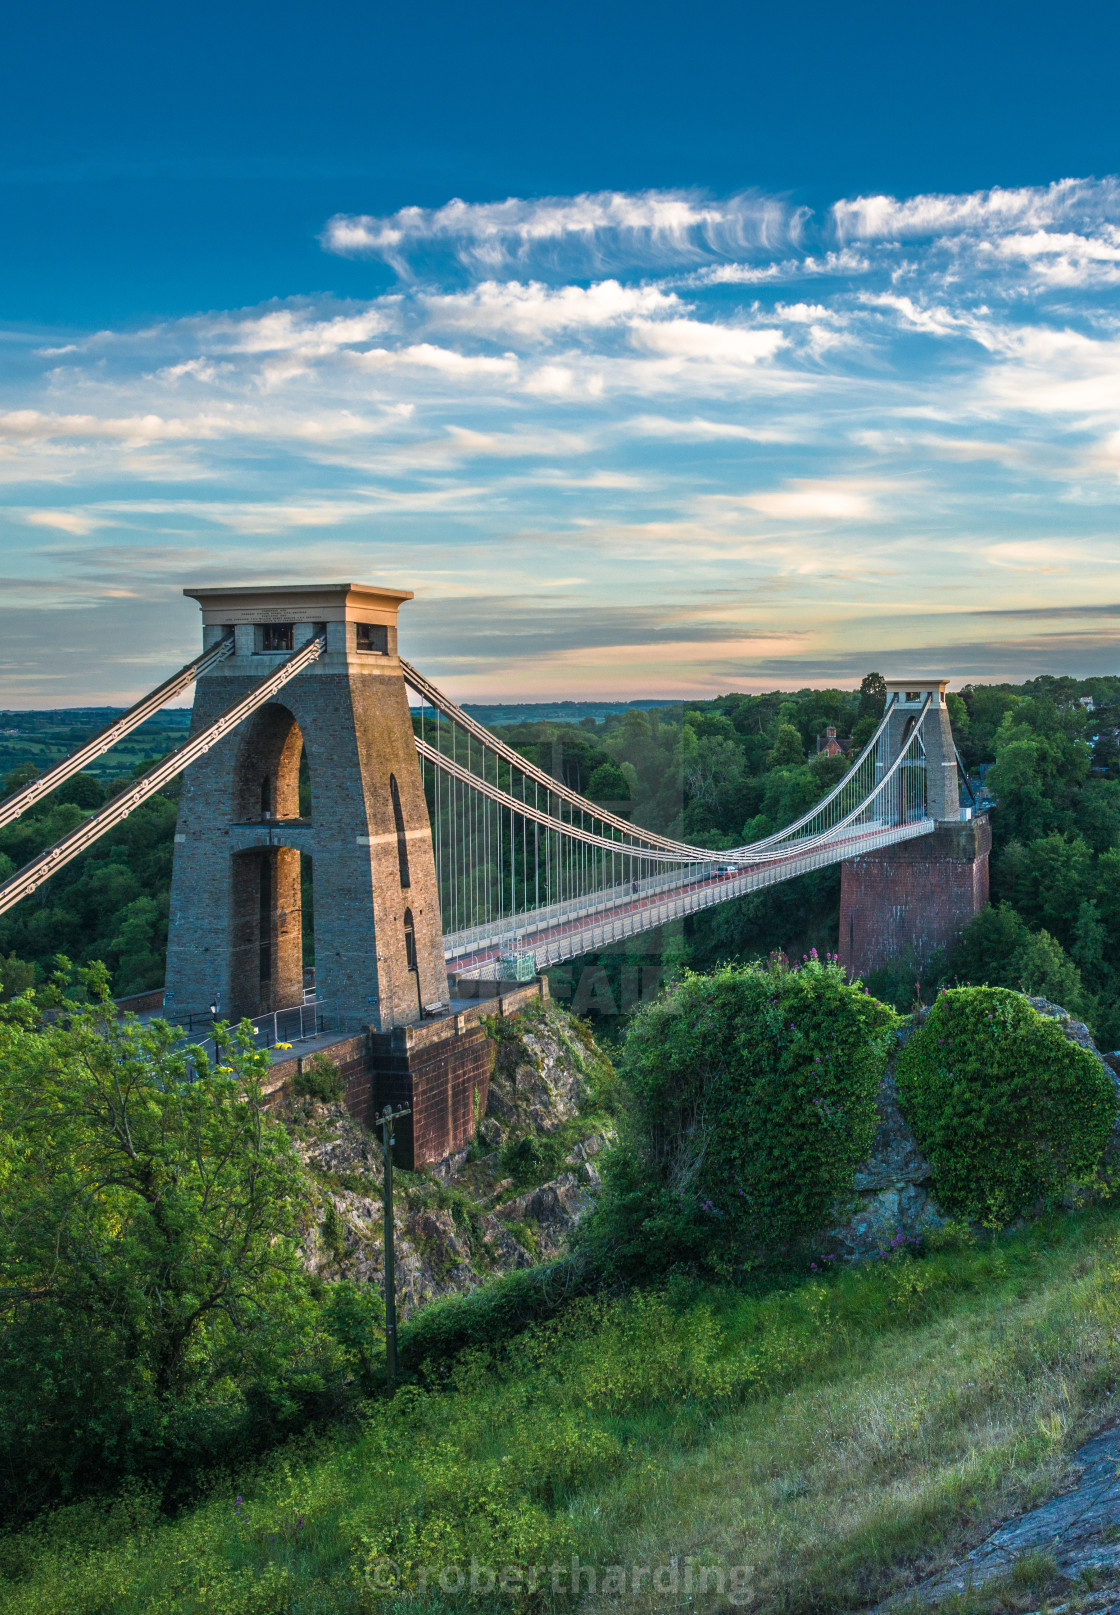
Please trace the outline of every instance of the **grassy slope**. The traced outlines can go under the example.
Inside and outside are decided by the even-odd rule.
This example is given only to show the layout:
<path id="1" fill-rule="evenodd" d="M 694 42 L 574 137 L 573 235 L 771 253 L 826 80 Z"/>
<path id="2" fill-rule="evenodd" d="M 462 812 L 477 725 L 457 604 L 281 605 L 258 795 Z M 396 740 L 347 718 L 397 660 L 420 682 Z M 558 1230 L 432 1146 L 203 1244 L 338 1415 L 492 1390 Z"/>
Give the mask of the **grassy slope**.
<path id="1" fill-rule="evenodd" d="M 1071 1448 L 1107 1415 L 1120 1352 L 1120 1211 L 1053 1219 L 985 1248 L 839 1273 L 760 1300 L 727 1291 L 669 1293 L 578 1304 L 557 1322 L 528 1331 L 499 1354 L 467 1353 L 438 1389 L 406 1388 L 393 1403 L 373 1406 L 362 1428 L 301 1453 L 288 1452 L 173 1522 L 154 1520 L 140 1496 L 107 1509 L 67 1509 L 0 1547 L 0 1612 L 48 1612 L 332 1612 L 385 1607 L 390 1561 L 411 1581 L 418 1565 L 551 1564 L 577 1552 L 585 1564 L 668 1567 L 671 1555 L 694 1555 L 725 1567 L 747 1565 L 754 1609 L 793 1612 L 856 1608 L 981 1535 L 995 1518 L 1056 1484 Z M 589 1609 L 673 1608 L 684 1596 L 650 1599 L 648 1577 L 638 1595 L 585 1600 Z M 437 1590 L 421 1598 L 388 1593 L 389 1606 L 434 1612 L 456 1604 Z M 571 1607 L 571 1594 L 545 1592 L 535 1607 Z M 484 1608 L 517 1608 L 518 1599 L 496 1593 L 480 1600 Z"/>

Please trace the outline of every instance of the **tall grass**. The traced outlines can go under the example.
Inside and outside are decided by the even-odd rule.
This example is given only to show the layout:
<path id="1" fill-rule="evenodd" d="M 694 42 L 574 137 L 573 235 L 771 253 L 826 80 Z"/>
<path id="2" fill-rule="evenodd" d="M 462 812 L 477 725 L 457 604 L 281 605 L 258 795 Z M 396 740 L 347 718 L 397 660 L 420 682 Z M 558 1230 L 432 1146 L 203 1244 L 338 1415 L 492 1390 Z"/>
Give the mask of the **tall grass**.
<path id="1" fill-rule="evenodd" d="M 794 1612 L 857 1608 L 938 1562 L 1006 1511 L 1057 1483 L 1072 1447 L 1108 1408 L 1120 1351 L 1120 1212 L 1096 1211 L 1043 1223 L 980 1248 L 838 1272 L 765 1297 L 683 1287 L 617 1299 L 584 1299 L 497 1349 L 462 1352 L 440 1382 L 406 1387 L 391 1401 L 373 1403 L 355 1429 L 281 1455 L 171 1522 L 140 1492 L 107 1506 L 62 1509 L 0 1545 L 2 1615 L 265 1615 L 329 1615 L 391 1607 L 428 1615 L 453 1608 L 647 1610 L 746 1602 L 754 1609 Z M 578 1593 L 572 1594 L 572 1555 L 578 1556 Z"/>

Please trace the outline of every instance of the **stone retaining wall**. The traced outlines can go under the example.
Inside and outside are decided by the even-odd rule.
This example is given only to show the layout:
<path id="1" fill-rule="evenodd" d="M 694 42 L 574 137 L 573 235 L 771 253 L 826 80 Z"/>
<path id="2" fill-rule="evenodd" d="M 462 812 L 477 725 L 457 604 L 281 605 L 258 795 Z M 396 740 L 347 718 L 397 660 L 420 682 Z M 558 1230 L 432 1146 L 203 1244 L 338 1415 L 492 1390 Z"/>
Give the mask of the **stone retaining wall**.
<path id="1" fill-rule="evenodd" d="M 323 1043 L 314 1052 L 294 1052 L 290 1058 L 275 1063 L 264 1091 L 277 1106 L 290 1096 L 296 1079 L 317 1055 L 325 1055 L 338 1070 L 343 1083 L 343 1102 L 348 1112 L 364 1126 L 372 1126 L 383 1106 L 407 1107 L 412 1113 L 395 1126 L 396 1161 L 409 1170 L 432 1165 L 466 1148 L 486 1110 L 495 1047 L 480 1023 L 486 1015 L 512 1015 L 548 997 L 547 981 L 540 977 L 529 983 L 482 983 L 487 993 L 456 1013 L 378 1033 L 367 1030 Z"/>

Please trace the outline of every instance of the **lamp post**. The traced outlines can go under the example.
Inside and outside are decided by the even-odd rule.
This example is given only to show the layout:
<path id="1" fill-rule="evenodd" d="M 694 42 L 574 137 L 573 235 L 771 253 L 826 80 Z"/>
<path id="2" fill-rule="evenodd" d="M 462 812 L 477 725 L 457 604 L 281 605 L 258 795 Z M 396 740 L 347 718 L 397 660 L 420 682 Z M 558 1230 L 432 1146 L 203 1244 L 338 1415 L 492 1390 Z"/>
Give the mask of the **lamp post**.
<path id="1" fill-rule="evenodd" d="M 393 1208 L 393 1122 L 412 1113 L 407 1106 L 394 1111 L 386 1104 L 378 1120 L 383 1136 L 383 1191 L 385 1270 L 384 1292 L 386 1339 L 386 1368 L 389 1387 L 393 1386 L 398 1372 L 395 1291 L 395 1262 Z"/>

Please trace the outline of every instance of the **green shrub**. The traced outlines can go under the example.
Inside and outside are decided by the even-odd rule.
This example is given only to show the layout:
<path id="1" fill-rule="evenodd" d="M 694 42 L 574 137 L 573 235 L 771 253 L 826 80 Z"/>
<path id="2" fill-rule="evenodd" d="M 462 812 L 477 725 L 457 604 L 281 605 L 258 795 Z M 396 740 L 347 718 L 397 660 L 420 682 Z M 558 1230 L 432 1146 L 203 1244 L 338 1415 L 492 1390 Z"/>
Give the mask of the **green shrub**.
<path id="1" fill-rule="evenodd" d="M 1090 1052 L 1066 1040 L 1057 1021 L 1038 1014 L 1021 994 L 1002 988 L 968 987 L 944 992 L 903 1051 L 896 1068 L 900 1105 L 933 1169 L 936 1195 L 948 1212 L 1001 1224 L 1042 1200 L 1053 1201 L 1071 1181 L 1085 1181 L 1095 1171 L 1117 1113 L 1116 1093 L 1110 1075 Z"/>
<path id="2" fill-rule="evenodd" d="M 326 1054 L 321 1052 L 312 1056 L 297 1076 L 293 1084 L 293 1090 L 296 1095 L 324 1103 L 336 1103 L 342 1098 L 343 1087 L 339 1070 Z"/>
<path id="3" fill-rule="evenodd" d="M 500 1158 L 503 1172 L 510 1176 L 518 1188 L 537 1184 L 557 1175 L 562 1168 L 565 1154 L 570 1146 L 562 1136 L 527 1133 L 503 1146 Z"/>
<path id="4" fill-rule="evenodd" d="M 634 1110 L 627 1142 L 604 1161 L 606 1192 L 586 1237 L 599 1242 L 598 1261 L 631 1275 L 698 1260 L 728 1274 L 780 1256 L 784 1248 L 821 1227 L 837 1197 L 852 1187 L 854 1169 L 867 1154 L 874 1134 L 877 1092 L 886 1068 L 895 1016 L 832 963 L 807 960 L 799 969 L 776 957 L 768 966 L 726 967 L 706 976 L 689 974 L 630 1023 L 619 1066 L 633 1094 Z"/>
<path id="5" fill-rule="evenodd" d="M 446 1362 L 468 1347 L 489 1347 L 522 1333 L 529 1324 L 550 1318 L 591 1287 L 594 1277 L 585 1260 L 570 1257 L 501 1275 L 467 1294 L 447 1296 L 423 1307 L 399 1329 L 399 1346 L 402 1365 L 409 1367 Z"/>

